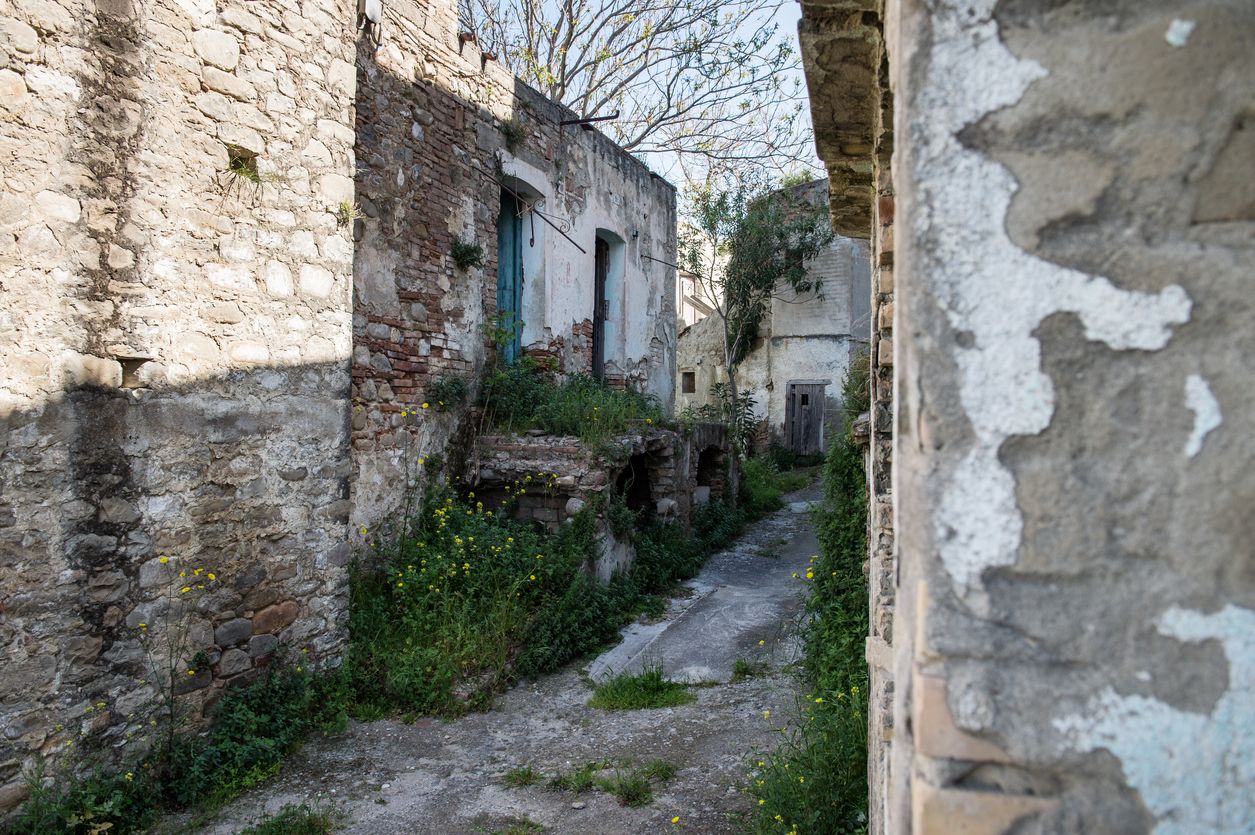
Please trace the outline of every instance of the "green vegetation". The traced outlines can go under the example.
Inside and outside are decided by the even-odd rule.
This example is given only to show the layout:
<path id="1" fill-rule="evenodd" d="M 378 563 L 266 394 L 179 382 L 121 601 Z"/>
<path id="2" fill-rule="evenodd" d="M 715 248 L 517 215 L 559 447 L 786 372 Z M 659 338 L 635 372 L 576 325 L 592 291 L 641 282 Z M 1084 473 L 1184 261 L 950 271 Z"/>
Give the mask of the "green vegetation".
<path id="1" fill-rule="evenodd" d="M 611 711 L 661 708 L 677 706 L 689 703 L 696 699 L 685 684 L 665 679 L 660 664 L 646 668 L 643 672 L 634 675 L 622 673 L 594 686 L 594 695 L 589 700 L 589 706 Z"/>
<path id="2" fill-rule="evenodd" d="M 210 727 L 202 734 L 174 734 L 168 751 L 158 748 L 150 759 L 108 774 L 101 769 L 86 779 L 76 780 L 66 773 L 51 787 L 42 786 L 42 773 L 31 774 L 31 798 L 5 832 L 44 835 L 56 833 L 126 833 L 146 831 L 164 807 L 205 809 L 214 807 L 277 773 L 282 759 L 313 733 L 342 726 L 342 704 L 334 690 L 334 678 L 316 677 L 300 667 L 276 662 L 258 682 L 247 688 L 230 689 L 218 707 Z"/>
<path id="3" fill-rule="evenodd" d="M 513 787 L 522 787 L 532 785 L 539 782 L 542 778 L 541 774 L 529 765 L 513 769 L 506 773 L 503 778 L 503 782 L 506 786 Z"/>
<path id="4" fill-rule="evenodd" d="M 667 760 L 657 759 L 647 763 L 637 771 L 648 780 L 663 782 L 667 782 L 674 778 L 677 772 L 676 767 Z"/>
<path id="5" fill-rule="evenodd" d="M 611 388 L 603 381 L 587 375 L 573 375 L 560 382 L 531 357 L 524 357 L 514 364 L 497 368 L 485 381 L 482 398 L 488 423 L 500 430 L 511 432 L 539 429 L 549 434 L 576 436 L 589 443 L 605 442 L 614 436 L 661 423 L 665 415 L 657 398 L 632 391 L 619 391 Z"/>
<path id="6" fill-rule="evenodd" d="M 653 800 L 652 787 L 648 778 L 639 771 L 633 771 L 625 774 L 617 770 L 613 776 L 598 779 L 597 786 L 608 793 L 616 797 L 621 805 L 631 807 L 638 807 L 647 805 Z"/>
<path id="7" fill-rule="evenodd" d="M 755 794 L 764 802 L 755 808 L 754 833 L 857 833 L 866 831 L 867 813 L 866 764 L 867 751 L 866 728 L 868 675 L 862 649 L 868 629 L 867 588 L 862 566 L 866 556 L 866 496 L 862 453 L 849 434 L 849 420 L 868 406 L 866 362 L 856 364 L 845 382 L 845 402 L 849 404 L 846 432 L 835 441 L 826 458 L 823 475 L 824 501 L 814 515 L 821 548 L 812 570 L 815 575 L 812 596 L 809 601 L 804 666 L 811 690 L 800 723 L 786 731 L 786 742 L 755 771 Z"/>
<path id="8" fill-rule="evenodd" d="M 491 835 L 537 835 L 548 830 L 543 825 L 524 817 L 525 818 L 515 818 L 505 823 L 504 827 L 491 830 Z"/>
<path id="9" fill-rule="evenodd" d="M 732 674 L 732 681 L 737 682 L 752 678 L 762 677 L 768 674 L 770 670 L 770 666 L 767 662 L 763 661 L 752 662 L 745 659 L 737 659 L 734 663 Z"/>
<path id="10" fill-rule="evenodd" d="M 549 782 L 550 788 L 561 791 L 566 791 L 574 793 L 584 793 L 591 790 L 597 786 L 597 773 L 610 767 L 610 763 L 604 760 L 587 762 L 573 771 L 556 775 Z"/>
<path id="11" fill-rule="evenodd" d="M 426 396 L 431 405 L 442 412 L 461 404 L 466 399 L 469 389 L 467 381 L 464 377 L 456 375 L 442 375 L 426 386 Z"/>
<path id="12" fill-rule="evenodd" d="M 512 153 L 516 152 L 519 146 L 524 142 L 528 135 L 526 127 L 522 120 L 516 116 L 501 121 L 500 126 L 506 148 Z"/>
<path id="13" fill-rule="evenodd" d="M 273 815 L 268 815 L 260 822 L 241 831 L 238 835 L 331 835 L 343 822 L 343 815 L 332 808 L 315 808 L 305 804 L 289 804 Z"/>
<path id="14" fill-rule="evenodd" d="M 455 236 L 451 242 L 450 255 L 459 269 L 464 270 L 472 268 L 482 268 L 484 264 L 484 251 L 481 245 L 472 241 L 465 241 Z"/>

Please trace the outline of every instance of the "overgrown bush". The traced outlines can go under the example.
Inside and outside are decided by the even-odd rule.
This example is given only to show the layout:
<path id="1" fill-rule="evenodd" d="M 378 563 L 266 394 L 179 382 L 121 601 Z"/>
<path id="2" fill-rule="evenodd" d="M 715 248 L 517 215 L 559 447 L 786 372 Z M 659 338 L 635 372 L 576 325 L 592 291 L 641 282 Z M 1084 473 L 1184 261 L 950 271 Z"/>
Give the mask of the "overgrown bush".
<path id="1" fill-rule="evenodd" d="M 866 530 L 867 499 L 862 453 L 849 434 L 849 420 L 867 407 L 867 376 L 855 366 L 845 382 L 845 399 L 849 408 L 845 433 L 836 439 L 827 456 L 823 474 L 824 501 L 814 515 L 821 550 L 809 573 L 814 587 L 809 601 L 804 666 L 810 690 L 799 723 L 787 732 L 785 743 L 756 770 L 754 785 L 762 804 L 757 806 L 754 830 L 760 833 L 865 833 L 867 821 L 866 738 L 868 675 L 863 648 L 868 629 L 868 591 L 862 568 L 867 549 Z"/>
<path id="2" fill-rule="evenodd" d="M 426 386 L 426 398 L 437 410 L 444 411 L 459 405 L 465 400 L 469 390 L 467 380 L 463 377 L 455 375 L 442 375 Z"/>
<path id="3" fill-rule="evenodd" d="M 661 405 L 656 398 L 629 390 L 621 391 L 610 388 L 604 381 L 580 373 L 558 382 L 531 358 L 524 358 L 516 363 L 498 368 L 485 381 L 483 401 L 488 422 L 500 430 L 516 432 L 537 428 L 549 434 L 576 436 L 589 443 L 597 443 L 639 427 L 659 424 L 664 417 Z"/>
<path id="4" fill-rule="evenodd" d="M 6 825 L 0 825 L 0 830 L 9 835 L 86 835 L 103 831 L 126 834 L 146 831 L 156 818 L 160 789 L 150 770 L 139 768 L 133 771 L 106 772 L 99 770 L 82 779 L 75 780 L 66 775 L 53 786 L 43 786 L 43 772 L 37 771 L 28 776 L 31 793 L 19 816 Z"/>

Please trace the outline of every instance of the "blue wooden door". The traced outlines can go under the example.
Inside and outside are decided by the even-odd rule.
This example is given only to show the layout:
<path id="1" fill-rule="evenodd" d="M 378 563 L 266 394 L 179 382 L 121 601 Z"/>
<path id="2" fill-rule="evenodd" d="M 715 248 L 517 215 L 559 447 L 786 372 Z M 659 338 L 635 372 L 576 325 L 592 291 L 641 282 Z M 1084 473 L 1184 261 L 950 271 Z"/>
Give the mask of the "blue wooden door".
<path id="1" fill-rule="evenodd" d="M 511 337 L 504 347 L 506 363 L 514 363 L 521 354 L 521 335 L 523 323 L 520 318 L 523 279 L 521 242 L 522 238 L 522 222 L 517 199 L 503 189 L 498 222 L 497 312 L 500 326 L 511 331 Z"/>

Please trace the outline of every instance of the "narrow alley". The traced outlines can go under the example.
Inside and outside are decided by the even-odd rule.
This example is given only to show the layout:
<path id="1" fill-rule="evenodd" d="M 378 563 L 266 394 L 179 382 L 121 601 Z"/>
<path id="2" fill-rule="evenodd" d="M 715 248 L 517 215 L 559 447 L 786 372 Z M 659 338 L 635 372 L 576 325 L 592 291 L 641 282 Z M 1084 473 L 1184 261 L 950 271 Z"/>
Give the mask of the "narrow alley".
<path id="1" fill-rule="evenodd" d="M 423 718 L 408 724 L 393 719 L 355 724 L 344 734 L 313 741 L 285 763 L 281 777 L 231 804 L 204 833 L 227 835 L 288 804 L 332 805 L 346 814 L 345 833 L 520 833 L 545 831 L 607 835 L 654 832 L 727 833 L 743 831 L 753 799 L 745 790 L 756 752 L 773 749 L 801 694 L 793 665 L 800 649 L 796 631 L 806 592 L 804 573 L 817 546 L 808 511 L 820 495 L 817 485 L 786 496 L 784 508 L 754 524 L 728 548 L 712 557 L 698 576 L 684 586 L 690 596 L 673 598 L 661 622 L 629 626 L 624 642 L 595 659 L 517 686 L 500 697 L 491 711 L 448 721 Z M 696 701 L 678 707 L 608 712 L 588 706 L 591 680 L 660 664 L 667 678 L 689 682 Z M 586 774 L 612 778 L 652 767 L 652 802 L 631 808 L 602 789 L 572 790 L 569 777 L 594 764 Z M 566 775 L 568 788 L 550 785 Z M 739 660 L 744 674 L 733 678 Z"/>

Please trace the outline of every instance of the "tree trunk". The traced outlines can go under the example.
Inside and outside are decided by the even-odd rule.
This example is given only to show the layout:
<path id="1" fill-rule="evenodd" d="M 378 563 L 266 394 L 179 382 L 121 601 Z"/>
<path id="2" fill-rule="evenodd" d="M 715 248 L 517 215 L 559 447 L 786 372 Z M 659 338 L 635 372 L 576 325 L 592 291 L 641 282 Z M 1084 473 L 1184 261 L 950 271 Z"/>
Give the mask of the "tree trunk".
<path id="1" fill-rule="evenodd" d="M 729 362 L 726 368 L 729 385 L 729 424 L 732 453 L 729 464 L 728 481 L 725 492 L 725 499 L 731 507 L 736 507 L 739 503 L 739 493 L 741 477 L 741 469 L 740 458 L 743 451 L 740 448 L 737 422 L 739 414 L 739 392 L 737 387 L 736 376 L 733 363 Z"/>

